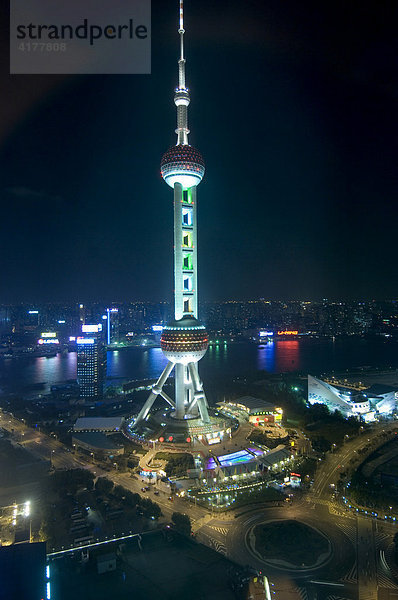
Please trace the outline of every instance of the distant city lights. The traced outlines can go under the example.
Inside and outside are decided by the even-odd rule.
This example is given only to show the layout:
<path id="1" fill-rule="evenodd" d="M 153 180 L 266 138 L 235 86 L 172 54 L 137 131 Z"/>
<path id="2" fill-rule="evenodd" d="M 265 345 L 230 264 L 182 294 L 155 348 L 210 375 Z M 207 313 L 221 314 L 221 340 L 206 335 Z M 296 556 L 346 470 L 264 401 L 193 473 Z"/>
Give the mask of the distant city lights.
<path id="1" fill-rule="evenodd" d="M 102 324 L 83 324 L 82 327 L 82 332 L 85 333 L 97 333 L 101 331 L 102 331 Z"/>
<path id="2" fill-rule="evenodd" d="M 281 331 L 279 331 L 278 330 L 277 335 L 292 335 L 290 336 L 298 335 L 298 330 L 285 330 Z"/>
<path id="3" fill-rule="evenodd" d="M 92 338 L 76 337 L 77 344 L 94 344 L 95 342 L 96 341 Z"/>

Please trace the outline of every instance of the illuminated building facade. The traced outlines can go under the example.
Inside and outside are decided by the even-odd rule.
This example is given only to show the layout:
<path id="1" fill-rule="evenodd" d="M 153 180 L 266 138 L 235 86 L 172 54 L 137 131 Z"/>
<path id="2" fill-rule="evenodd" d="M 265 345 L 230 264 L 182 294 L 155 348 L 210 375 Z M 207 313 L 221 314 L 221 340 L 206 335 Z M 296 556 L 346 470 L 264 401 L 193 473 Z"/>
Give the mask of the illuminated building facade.
<path id="1" fill-rule="evenodd" d="M 48 345 L 56 346 L 59 345 L 59 340 L 56 332 L 42 332 L 40 337 L 37 342 L 39 346 L 43 346 Z"/>
<path id="2" fill-rule="evenodd" d="M 390 415 L 396 411 L 397 399 L 398 392 L 394 389 L 386 386 L 372 386 L 368 388 L 362 388 L 361 390 L 327 382 L 308 375 L 308 403 L 313 404 L 318 403 L 326 405 L 331 412 L 337 410 L 347 417 L 354 416 L 368 422 L 376 420 L 380 416 L 386 416 Z"/>
<path id="3" fill-rule="evenodd" d="M 243 414 L 253 425 L 262 425 L 270 423 L 281 423 L 283 418 L 283 410 L 280 408 L 266 401 L 249 396 L 245 396 L 233 401 L 223 402 L 217 403 L 224 412 L 229 412 L 236 415 Z"/>
<path id="4" fill-rule="evenodd" d="M 174 319 L 164 327 L 161 336 L 161 348 L 168 361 L 165 369 L 152 389 L 151 393 L 135 421 L 135 426 L 143 423 L 148 416 L 155 400 L 160 395 L 171 407 L 171 416 L 177 420 L 199 419 L 204 424 L 211 424 L 207 402 L 196 364 L 205 355 L 208 345 L 208 337 L 205 327 L 198 319 L 197 250 L 197 187 L 203 178 L 205 170 L 203 159 L 198 151 L 188 143 L 188 109 L 190 98 L 185 78 L 183 0 L 180 0 L 179 30 L 180 48 L 178 87 L 175 91 L 174 100 L 177 111 L 177 143 L 164 154 L 161 161 L 161 173 L 164 180 L 174 190 Z M 173 400 L 166 394 L 163 387 L 173 370 L 175 374 L 175 391 Z"/>
<path id="5" fill-rule="evenodd" d="M 207 458 L 204 466 L 203 475 L 208 484 L 212 485 L 213 480 L 222 481 L 244 481 L 249 476 L 253 477 L 258 476 L 267 471 L 277 472 L 285 469 L 294 458 L 292 451 L 286 446 L 282 444 L 271 450 L 265 451 L 255 446 L 250 447 L 228 454 L 219 456 L 213 455 Z"/>
<path id="6" fill-rule="evenodd" d="M 107 328 L 106 333 L 107 343 L 108 345 L 115 344 L 119 343 L 119 312 L 118 308 L 112 307 L 114 308 L 107 308 L 107 312 L 106 317 L 107 315 L 106 324 Z"/>
<path id="7" fill-rule="evenodd" d="M 82 332 L 84 335 L 77 337 L 76 341 L 77 347 L 77 381 L 79 388 L 79 395 L 83 398 L 93 398 L 102 396 L 106 374 L 106 350 L 102 338 L 102 325 L 87 325 L 82 325 Z"/>
<path id="8" fill-rule="evenodd" d="M 24 328 L 25 331 L 35 331 L 40 325 L 40 315 L 39 310 L 35 309 L 29 309 L 25 318 Z"/>

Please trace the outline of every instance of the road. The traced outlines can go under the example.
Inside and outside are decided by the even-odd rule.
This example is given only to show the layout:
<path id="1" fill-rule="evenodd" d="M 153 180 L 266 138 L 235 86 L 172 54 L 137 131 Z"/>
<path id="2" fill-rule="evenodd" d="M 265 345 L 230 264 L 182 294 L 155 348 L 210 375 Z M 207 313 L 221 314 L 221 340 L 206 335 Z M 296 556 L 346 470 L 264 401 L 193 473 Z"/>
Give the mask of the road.
<path id="1" fill-rule="evenodd" d="M 211 519 L 198 528 L 197 539 L 242 564 L 250 564 L 267 572 L 276 586 L 288 576 L 292 578 L 302 599 L 335 597 L 353 598 L 361 600 L 398 599 L 398 587 L 388 563 L 388 558 L 391 554 L 392 538 L 397 529 L 394 523 L 378 524 L 367 518 L 352 513 L 332 497 L 334 489 L 330 484 L 337 484 L 341 472 L 362 462 L 367 454 L 357 452 L 366 445 L 370 451 L 386 441 L 391 432 L 397 429 L 397 423 L 391 423 L 347 441 L 341 449 L 328 456 L 318 469 L 314 483 L 309 493 L 289 508 L 249 508 L 241 517 L 238 510 L 232 511 L 230 520 Z M 299 573 L 283 572 L 259 560 L 250 550 L 247 543 L 248 534 L 255 524 L 268 520 L 289 518 L 300 520 L 321 530 L 331 541 L 334 553 L 333 560 L 318 569 Z"/>
<path id="2" fill-rule="evenodd" d="M 372 520 L 362 517 L 358 517 L 357 522 L 358 541 L 357 548 L 358 582 L 359 596 L 359 600 L 377 600 L 378 595 L 377 564 L 374 534 L 374 524 Z"/>
<path id="3" fill-rule="evenodd" d="M 385 442 L 391 431 L 397 429 L 397 423 L 391 423 L 347 441 L 343 447 L 334 453 L 329 454 L 319 467 L 312 487 L 309 492 L 291 506 L 265 508 L 260 506 L 232 511 L 222 516 L 211 516 L 207 510 L 176 497 L 171 502 L 167 493 L 161 491 L 155 496 L 153 485 L 145 494 L 159 504 L 166 520 L 170 520 L 174 511 L 189 514 L 198 541 L 210 546 L 222 554 L 243 565 L 249 564 L 256 568 L 265 570 L 275 584 L 274 591 L 283 593 L 293 598 L 295 594 L 303 600 L 322 600 L 333 596 L 363 600 L 398 600 L 398 588 L 391 570 L 391 551 L 392 539 L 398 528 L 394 523 L 377 523 L 365 517 L 354 515 L 332 497 L 333 490 L 330 484 L 337 484 L 341 473 L 364 460 L 365 454 L 358 451 L 366 446 L 371 450 Z M 318 528 L 330 539 L 334 553 L 333 560 L 317 569 L 307 569 L 299 573 L 275 568 L 255 557 L 247 541 L 248 534 L 255 524 L 270 519 L 298 519 Z M 128 473 L 108 472 L 68 451 L 63 444 L 41 432 L 29 428 L 11 416 L 0 413 L 0 426 L 13 432 L 14 438 L 40 458 L 51 461 L 54 468 L 88 468 L 97 476 L 104 476 L 132 491 L 142 494 L 143 484 L 139 477 L 133 477 Z"/>
<path id="4" fill-rule="evenodd" d="M 13 439 L 19 443 L 39 459 L 50 461 L 53 467 L 57 469 L 87 468 L 96 476 L 106 476 L 116 484 L 122 485 L 129 490 L 149 497 L 159 504 L 166 519 L 170 520 L 172 513 L 176 511 L 189 513 L 191 519 L 194 523 L 208 514 L 206 509 L 191 504 L 187 501 L 173 496 L 173 501 L 168 500 L 169 494 L 159 490 L 159 495 L 154 495 L 155 485 L 149 486 L 150 491 L 143 493 L 141 488 L 145 485 L 138 476 L 131 477 L 130 473 L 120 473 L 116 471 L 106 471 L 91 461 L 77 456 L 66 448 L 64 444 L 42 432 L 28 427 L 24 424 L 10 415 L 0 413 L 0 426 L 12 433 Z"/>
<path id="5" fill-rule="evenodd" d="M 106 475 L 106 472 L 97 466 L 76 456 L 70 451 L 67 450 L 66 446 L 54 438 L 49 436 L 38 429 L 34 429 L 29 427 L 9 414 L 0 413 L 0 427 L 10 432 L 14 441 L 18 443 L 39 459 L 49 461 L 53 467 L 58 469 L 77 468 L 87 468 L 97 475 Z"/>
<path id="6" fill-rule="evenodd" d="M 392 430 L 393 431 L 398 430 L 398 424 L 395 422 L 384 425 L 380 428 L 376 428 L 369 433 L 364 433 L 346 442 L 340 450 L 333 453 L 329 453 L 325 461 L 321 463 L 318 469 L 314 483 L 311 489 L 311 493 L 316 497 L 330 499 L 330 484 L 337 484 L 341 472 L 348 468 L 353 468 L 357 462 L 359 465 L 365 458 L 365 454 L 359 455 L 357 451 L 365 446 L 369 446 L 369 449 L 373 449 L 385 441 Z"/>

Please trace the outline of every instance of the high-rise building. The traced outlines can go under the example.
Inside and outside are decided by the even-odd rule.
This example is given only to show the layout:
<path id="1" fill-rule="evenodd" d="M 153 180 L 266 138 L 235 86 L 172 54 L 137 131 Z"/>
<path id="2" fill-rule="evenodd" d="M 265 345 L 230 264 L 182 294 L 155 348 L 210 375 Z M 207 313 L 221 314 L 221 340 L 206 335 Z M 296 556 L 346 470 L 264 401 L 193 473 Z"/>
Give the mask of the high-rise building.
<path id="1" fill-rule="evenodd" d="M 93 398 L 102 396 L 106 375 L 106 351 L 102 337 L 102 325 L 94 324 L 86 324 L 82 326 L 82 332 L 84 335 L 77 337 L 76 341 L 77 345 L 77 381 L 79 388 L 79 395 L 83 398 Z"/>
<path id="2" fill-rule="evenodd" d="M 85 323 L 85 308 L 83 304 L 79 304 L 79 319 L 81 323 Z"/>
<path id="3" fill-rule="evenodd" d="M 113 307 L 111 308 L 107 308 L 107 318 L 106 322 L 107 324 L 106 337 L 108 345 L 115 344 L 119 342 L 119 313 L 118 308 Z"/>

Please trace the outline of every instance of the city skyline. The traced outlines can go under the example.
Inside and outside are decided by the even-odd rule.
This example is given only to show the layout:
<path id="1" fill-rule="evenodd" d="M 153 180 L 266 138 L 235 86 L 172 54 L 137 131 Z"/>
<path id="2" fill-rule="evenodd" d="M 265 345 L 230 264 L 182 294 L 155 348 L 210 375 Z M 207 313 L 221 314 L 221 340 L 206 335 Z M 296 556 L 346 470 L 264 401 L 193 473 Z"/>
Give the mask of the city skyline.
<path id="1" fill-rule="evenodd" d="M 393 22 L 384 3 L 368 12 L 363 9 L 318 6 L 299 11 L 293 1 L 280 6 L 253 1 L 249 10 L 237 2 L 201 3 L 190 1 L 188 18 L 192 39 L 188 54 L 194 128 L 192 143 L 200 148 L 210 166 L 203 184 L 198 219 L 202 227 L 199 242 L 199 281 L 202 297 L 211 300 L 258 297 L 319 299 L 323 297 L 376 299 L 397 296 L 393 193 L 396 187 L 394 169 L 396 117 L 395 100 L 396 79 L 392 63 Z M 157 91 L 174 89 L 172 72 L 176 47 L 167 43 L 175 25 L 171 3 L 153 3 L 153 76 L 28 77 L 4 75 L 4 113 L 0 116 L 1 154 L 3 165 L 2 276 L 3 302 L 106 298 L 170 300 L 172 275 L 171 245 L 167 232 L 172 223 L 168 196 L 158 172 L 158 157 L 163 150 L 162 140 L 173 144 L 173 136 L 167 125 L 173 114 L 173 101 Z M 151 217 L 155 205 L 159 217 Z"/>
<path id="2" fill-rule="evenodd" d="M 0 572 L 9 596 L 28 594 L 18 582 L 25 570 L 30 595 L 69 598 L 179 598 L 293 600 L 384 600 L 398 594 L 398 281 L 395 276 L 395 171 L 396 77 L 393 71 L 393 19 L 387 3 L 355 6 L 227 0 L 141 0 L 152 13 L 153 76 L 6 76 L 0 123 L 0 159 L 3 165 L 0 287 Z M 112 0 L 102 28 L 107 61 L 117 8 Z M 70 45 L 28 43 L 17 51 L 69 52 Z M 123 53 L 124 65 L 133 58 L 130 44 Z M 9 13 L 0 5 L 0 19 Z M 39 32 L 56 26 L 38 25 Z"/>

